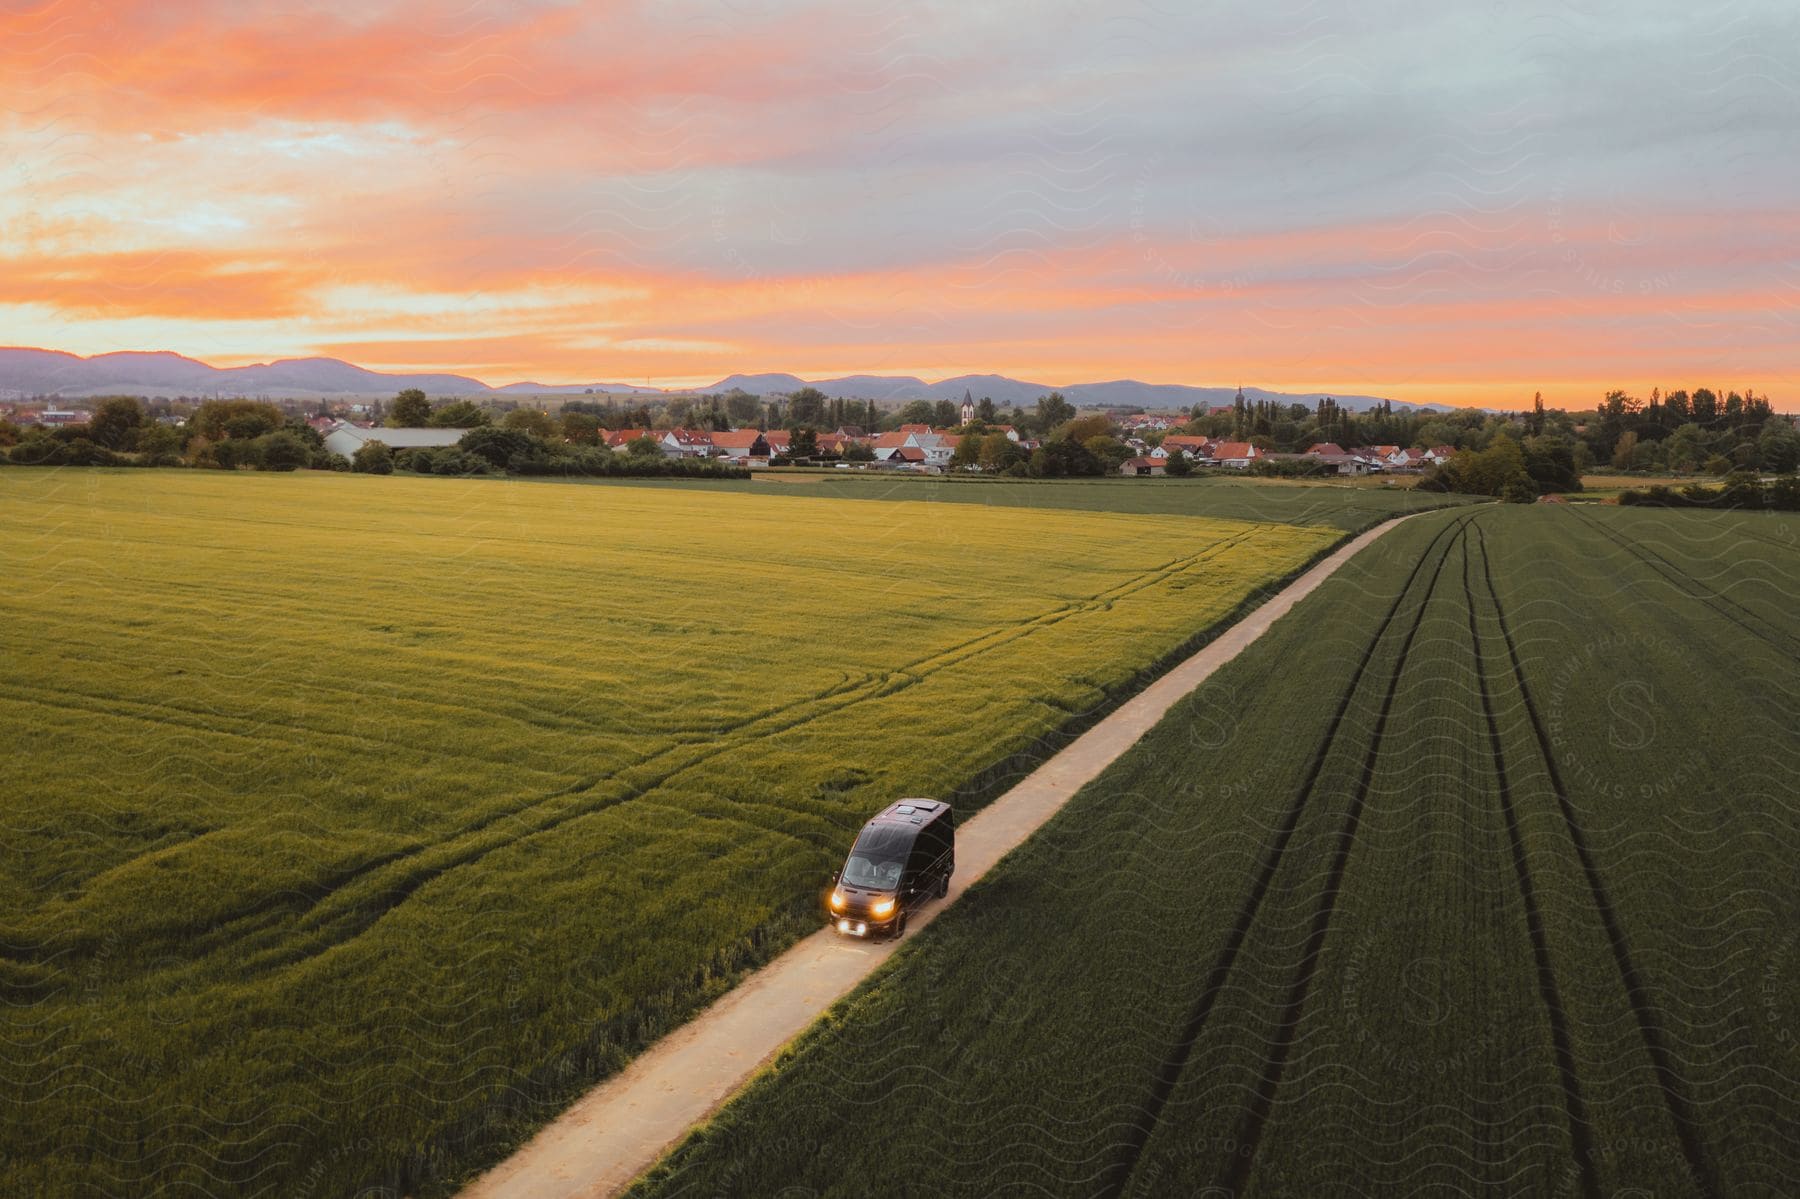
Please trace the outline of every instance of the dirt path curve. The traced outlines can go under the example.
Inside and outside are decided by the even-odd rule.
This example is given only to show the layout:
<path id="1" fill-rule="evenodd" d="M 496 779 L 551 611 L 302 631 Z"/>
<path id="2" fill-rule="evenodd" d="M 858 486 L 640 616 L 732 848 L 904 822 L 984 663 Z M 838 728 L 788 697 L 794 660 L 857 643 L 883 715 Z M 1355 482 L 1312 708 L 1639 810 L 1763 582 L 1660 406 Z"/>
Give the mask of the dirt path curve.
<path id="1" fill-rule="evenodd" d="M 783 1046 L 882 963 L 897 944 L 856 942 L 823 928 L 797 944 L 631 1062 L 621 1073 L 597 1086 L 509 1158 L 465 1188 L 464 1199 L 543 1199 L 608 1196 L 621 1191 L 698 1122 L 716 1110 Z M 1362 549 L 1408 516 L 1392 520 L 1350 540 L 1216 639 L 1147 687 L 957 829 L 957 872 L 947 900 L 930 903 L 908 921 L 911 937 L 1153 727 L 1171 707 L 1263 634 L 1271 625 Z"/>

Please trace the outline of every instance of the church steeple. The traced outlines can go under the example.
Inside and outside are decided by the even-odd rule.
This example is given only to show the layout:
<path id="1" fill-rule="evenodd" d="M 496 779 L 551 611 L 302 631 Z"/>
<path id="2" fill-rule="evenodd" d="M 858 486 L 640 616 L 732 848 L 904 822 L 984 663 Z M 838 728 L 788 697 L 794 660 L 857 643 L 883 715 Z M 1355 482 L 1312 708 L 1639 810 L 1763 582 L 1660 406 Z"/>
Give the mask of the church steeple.
<path id="1" fill-rule="evenodd" d="M 960 413 L 961 417 L 961 424 L 965 426 L 973 422 L 975 415 L 975 407 L 970 390 L 965 389 L 965 395 L 961 405 Z"/>

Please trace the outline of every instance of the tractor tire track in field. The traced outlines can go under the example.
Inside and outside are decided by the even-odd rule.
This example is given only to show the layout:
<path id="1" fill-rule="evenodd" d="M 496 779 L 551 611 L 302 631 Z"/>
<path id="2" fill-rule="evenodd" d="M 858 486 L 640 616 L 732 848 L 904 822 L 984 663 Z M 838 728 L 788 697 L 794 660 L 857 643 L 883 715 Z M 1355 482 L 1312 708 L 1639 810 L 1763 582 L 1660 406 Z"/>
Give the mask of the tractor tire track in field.
<path id="1" fill-rule="evenodd" d="M 1473 555 L 1465 544 L 1463 559 L 1463 586 L 1474 665 L 1498 787 L 1499 803 L 1507 832 L 1515 874 L 1524 908 L 1540 993 L 1550 1027 L 1554 1055 L 1567 1113 L 1572 1150 L 1577 1161 L 1582 1195 L 1596 1199 L 1601 1195 L 1594 1144 L 1575 1064 L 1571 1038 L 1549 950 L 1547 930 L 1537 896 L 1506 765 L 1500 730 L 1487 673 L 1470 572 Z M 1478 545 L 1483 535 L 1477 527 Z"/>
<path id="2" fill-rule="evenodd" d="M 1253 882 L 1200 995 L 1170 1053 L 1154 1078 L 1143 1117 L 1132 1126 L 1121 1154 L 1100 1191 L 1106 1196 L 1125 1193 L 1142 1153 L 1226 983 L 1306 807 L 1344 719 L 1369 666 L 1439 541 L 1449 532 L 1452 546 L 1469 518 L 1446 524 L 1425 548 L 1369 642 L 1339 702 L 1308 767 L 1308 771 L 1260 865 Z M 1440 571 L 1450 548 L 1446 544 L 1437 563 Z"/>
<path id="3" fill-rule="evenodd" d="M 761 740 L 843 712 L 865 701 L 888 698 L 945 670 L 965 663 L 1085 612 L 1102 610 L 1125 597 L 1163 582 L 1239 545 L 1260 530 L 1254 528 L 1215 543 L 1186 558 L 1173 560 L 1086 598 L 1069 602 L 1002 630 L 992 630 L 874 676 L 714 732 L 689 739 L 599 778 L 591 779 L 484 820 L 475 832 L 462 832 L 390 859 L 388 866 L 486 830 L 504 819 L 524 819 L 533 810 L 560 799 L 583 794 L 685 749 L 697 751 L 661 767 L 649 777 L 628 784 L 621 793 L 556 811 L 524 829 L 472 847 L 444 862 L 428 863 L 385 887 L 369 900 L 346 899 L 347 912 L 313 917 L 311 930 L 316 946 L 277 945 L 247 968 L 248 973 L 293 965 L 359 937 L 423 886 L 454 869 L 476 863 L 494 851 L 650 794 L 682 774 L 738 748 L 744 739 Z M 303 920 L 334 896 L 329 893 L 313 904 Z"/>
<path id="4" fill-rule="evenodd" d="M 1771 624 L 1768 620 L 1721 593 L 1713 591 L 1652 549 L 1609 527 L 1603 522 L 1583 514 L 1581 518 L 1640 561 L 1654 573 L 1670 582 L 1688 596 L 1701 602 L 1780 653 L 1790 658 L 1800 657 L 1800 638 Z M 1784 646 L 1768 634 L 1751 625 L 1745 617 L 1774 629 L 1793 644 Z"/>
<path id="5" fill-rule="evenodd" d="M 1238 1147 L 1217 1184 L 1228 1194 L 1242 1194 L 1255 1163 L 1260 1140 L 1280 1084 L 1317 970 L 1374 775 L 1394 701 L 1411 646 L 1424 619 L 1447 561 L 1459 543 L 1466 543 L 1471 517 L 1458 522 L 1456 536 L 1441 553 L 1412 624 L 1399 648 L 1339 838 L 1303 948 L 1298 969 L 1281 1009 L 1261 1082 L 1253 1094 L 1234 1141 Z"/>
<path id="6" fill-rule="evenodd" d="M 1521 658 L 1494 581 L 1484 536 L 1478 527 L 1477 540 L 1485 583 L 1493 603 L 1513 674 L 1571 842 L 1575 850 L 1625 988 L 1627 999 L 1649 1056 L 1691 1175 L 1704 1195 L 1719 1194 L 1716 1172 L 1712 1169 L 1685 1088 L 1667 1044 L 1654 1003 L 1633 960 L 1618 913 L 1608 893 L 1556 762 L 1547 728 L 1527 682 Z"/>
<path id="7" fill-rule="evenodd" d="M 1243 544 L 1269 529 L 1260 523 L 1114 584 L 1093 595 L 1071 600 L 1005 628 L 991 629 L 883 672 L 844 682 L 790 704 L 689 734 L 648 756 L 520 803 L 492 810 L 475 821 L 426 844 L 398 849 L 336 872 L 305 887 L 270 893 L 212 920 L 210 929 L 186 940 L 195 958 L 234 947 L 244 957 L 232 967 L 241 978 L 291 966 L 355 939 L 431 881 L 510 845 L 651 793 L 683 773 L 738 748 L 744 741 L 764 739 L 848 710 L 863 702 L 888 698 L 947 669 L 959 666 L 1079 615 L 1107 609 L 1120 600 L 1159 585 Z M 559 801 L 583 796 L 610 782 L 620 782 L 622 790 L 590 802 L 559 806 Z M 397 868 L 400 877 L 376 882 L 374 876 Z M 50 951 L 48 945 L 22 953 L 28 959 Z M 647 770 L 654 773 L 626 782 L 624 776 Z M 419 861 L 435 851 L 444 855 L 435 861 Z M 526 827 L 495 828 L 510 820 Z M 477 841 L 454 851 L 457 842 Z"/>

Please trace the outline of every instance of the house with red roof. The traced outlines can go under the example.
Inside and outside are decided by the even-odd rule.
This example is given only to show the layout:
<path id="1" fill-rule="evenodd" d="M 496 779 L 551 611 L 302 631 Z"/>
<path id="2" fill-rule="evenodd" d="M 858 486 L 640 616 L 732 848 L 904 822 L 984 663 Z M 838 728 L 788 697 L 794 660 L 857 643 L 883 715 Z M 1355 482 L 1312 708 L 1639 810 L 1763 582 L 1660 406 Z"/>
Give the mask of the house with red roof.
<path id="1" fill-rule="evenodd" d="M 955 446 L 947 435 L 934 432 L 928 426 L 910 425 L 898 430 L 880 435 L 871 443 L 877 462 L 919 462 L 940 466 L 948 463 Z M 900 450 L 918 450 L 920 455 L 916 460 L 911 454 L 901 455 Z"/>
<path id="2" fill-rule="evenodd" d="M 712 434 L 709 430 L 677 428 L 662 434 L 661 442 L 665 456 L 685 458 L 706 457 L 712 455 L 714 448 Z"/>
<path id="3" fill-rule="evenodd" d="M 1263 455 L 1253 444 L 1246 442 L 1221 442 L 1212 447 L 1209 457 L 1202 460 L 1205 464 L 1243 470 Z"/>
<path id="4" fill-rule="evenodd" d="M 1166 475 L 1166 458 L 1136 457 L 1124 461 L 1120 467 L 1120 473 L 1128 477 L 1157 476 Z"/>
<path id="5" fill-rule="evenodd" d="M 1203 436 L 1178 434 L 1165 435 L 1157 449 L 1160 453 L 1153 451 L 1149 456 L 1165 458 L 1176 452 L 1181 452 L 1194 459 L 1201 459 L 1208 456 L 1208 452 L 1215 444 L 1212 440 Z"/>
<path id="6" fill-rule="evenodd" d="M 735 463 L 750 465 L 766 465 L 773 452 L 765 434 L 755 429 L 743 429 L 726 432 L 716 432 L 712 434 L 712 443 L 717 455 L 728 459 Z"/>

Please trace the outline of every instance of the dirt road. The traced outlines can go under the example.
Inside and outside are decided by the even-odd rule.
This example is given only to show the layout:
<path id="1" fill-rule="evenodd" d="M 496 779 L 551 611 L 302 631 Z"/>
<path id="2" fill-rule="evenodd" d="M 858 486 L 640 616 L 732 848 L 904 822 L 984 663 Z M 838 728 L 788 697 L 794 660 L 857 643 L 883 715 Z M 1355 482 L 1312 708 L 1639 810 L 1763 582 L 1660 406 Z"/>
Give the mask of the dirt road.
<path id="1" fill-rule="evenodd" d="M 467 1199 L 537 1199 L 614 1195 L 655 1162 L 680 1136 L 735 1094 L 762 1064 L 882 963 L 897 943 L 861 943 L 822 928 L 757 972 L 690 1022 L 655 1044 L 619 1074 L 596 1087 L 522 1148 L 462 1192 Z M 1167 710 L 1250 644 L 1361 549 L 1397 524 L 1397 519 L 1352 539 L 1218 638 L 1148 686 L 957 830 L 957 873 L 947 899 L 928 904 L 909 920 L 908 938 L 916 934 L 1009 851 L 1021 843 L 1161 719 Z"/>

